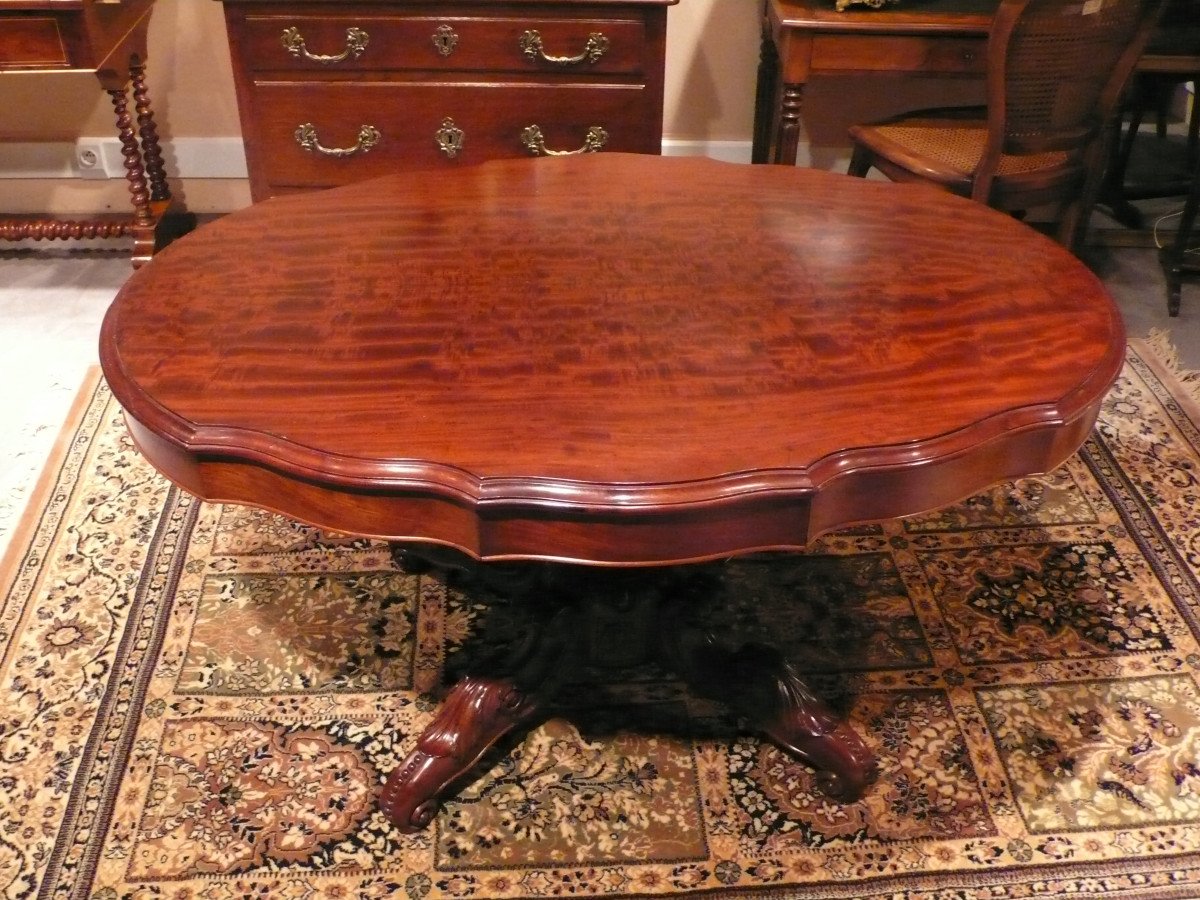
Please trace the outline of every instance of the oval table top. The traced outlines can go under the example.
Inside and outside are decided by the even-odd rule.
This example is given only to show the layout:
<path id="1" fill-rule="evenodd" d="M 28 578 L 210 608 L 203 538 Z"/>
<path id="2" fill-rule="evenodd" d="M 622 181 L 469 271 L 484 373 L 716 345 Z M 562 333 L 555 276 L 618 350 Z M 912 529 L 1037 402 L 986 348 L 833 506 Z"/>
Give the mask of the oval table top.
<path id="1" fill-rule="evenodd" d="M 1066 250 L 1003 214 L 934 190 L 789 167 L 749 166 L 702 159 L 596 154 L 490 163 L 438 173 L 396 175 L 329 191 L 277 198 L 220 219 L 173 244 L 132 276 L 107 313 L 100 340 L 103 370 L 142 451 L 166 476 L 205 499 L 253 503 L 329 528 L 383 538 L 450 545 L 480 559 L 525 558 L 613 564 L 678 563 L 767 548 L 797 547 L 838 526 L 926 511 L 996 482 L 1056 467 L 1083 442 L 1122 363 L 1125 339 L 1120 315 L 1099 281 Z"/>

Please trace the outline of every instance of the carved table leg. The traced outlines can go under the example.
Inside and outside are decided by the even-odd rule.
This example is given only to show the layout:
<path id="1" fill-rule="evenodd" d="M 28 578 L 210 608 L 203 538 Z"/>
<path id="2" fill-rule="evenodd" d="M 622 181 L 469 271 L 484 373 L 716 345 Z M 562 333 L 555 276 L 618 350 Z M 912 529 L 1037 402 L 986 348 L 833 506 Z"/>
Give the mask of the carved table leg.
<path id="1" fill-rule="evenodd" d="M 725 703 L 758 731 L 818 770 L 818 784 L 828 795 L 843 801 L 856 800 L 877 775 L 875 758 L 860 736 L 829 711 L 776 649 L 755 643 L 731 650 L 694 623 L 693 609 L 717 589 L 711 566 L 670 570 L 594 570 L 546 564 L 483 566 L 444 550 L 420 551 L 424 562 L 466 578 L 479 579 L 497 592 L 516 598 L 518 608 L 539 607 L 541 611 L 515 629 L 515 646 L 506 653 L 496 676 L 469 676 L 454 687 L 431 725 L 419 737 L 415 748 L 388 779 L 380 801 L 384 814 L 402 831 L 411 832 L 429 825 L 439 806 L 439 796 L 475 766 L 491 746 L 511 730 L 529 722 L 571 670 L 583 667 L 623 668 L 654 660 L 675 668 L 699 693 Z M 412 566 L 408 552 L 396 554 L 405 566 Z"/>
<path id="2" fill-rule="evenodd" d="M 770 161 L 775 107 L 775 98 L 779 80 L 778 56 L 768 28 L 764 25 L 760 48 L 760 56 L 756 88 L 752 153 L 752 163 L 763 164 Z"/>
<path id="3" fill-rule="evenodd" d="M 817 782 L 822 791 L 840 802 L 856 801 L 879 774 L 875 757 L 862 739 L 852 728 L 838 719 L 808 687 L 794 667 L 773 647 L 751 642 L 736 650 L 721 645 L 710 633 L 686 628 L 681 632 L 664 631 L 665 651 L 681 675 L 698 693 L 721 702 L 746 719 L 748 725 L 817 770 Z"/>
<path id="4" fill-rule="evenodd" d="M 478 664 L 492 670 L 487 674 L 469 674 L 452 688 L 431 724 L 419 735 L 414 749 L 386 780 L 380 799 L 381 811 L 401 832 L 410 833 L 424 828 L 434 819 L 445 791 L 474 769 L 489 749 L 512 730 L 530 722 L 563 678 L 571 672 L 577 638 L 570 611 L 546 600 L 556 592 L 558 567 L 533 564 L 504 564 L 482 565 L 454 551 L 434 546 L 427 548 L 394 548 L 396 561 L 409 572 L 439 570 L 449 577 L 484 586 L 500 596 L 516 597 L 517 627 L 500 628 L 512 641 Z M 539 603 L 553 611 L 548 615 L 528 614 Z"/>
<path id="5" fill-rule="evenodd" d="M 538 709 L 538 701 L 507 679 L 491 680 L 469 676 L 453 688 L 431 725 L 422 733 L 415 748 L 386 781 L 380 799 L 381 810 L 402 832 L 410 833 L 426 827 L 436 814 L 440 804 L 439 797 L 446 788 L 474 768 L 487 750 L 512 729 L 530 719 Z"/>

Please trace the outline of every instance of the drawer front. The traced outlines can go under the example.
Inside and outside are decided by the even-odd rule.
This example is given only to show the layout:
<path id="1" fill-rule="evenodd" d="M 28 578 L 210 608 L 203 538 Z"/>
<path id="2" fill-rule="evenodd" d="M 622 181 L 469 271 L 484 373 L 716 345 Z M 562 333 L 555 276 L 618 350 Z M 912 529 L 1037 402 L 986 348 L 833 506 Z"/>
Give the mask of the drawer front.
<path id="1" fill-rule="evenodd" d="M 323 83 L 306 85 L 261 83 L 254 88 L 255 136 L 248 148 L 271 191 L 284 186 L 333 186 L 391 173 L 405 167 L 472 164 L 494 158 L 534 156 L 522 141 L 527 129 L 536 125 L 546 150 L 573 151 L 588 145 L 589 129 L 602 128 L 606 137 L 600 150 L 659 153 L 661 124 L 651 114 L 658 106 L 643 86 L 608 85 L 603 88 L 579 86 L 446 85 L 382 83 Z M 307 140 L 307 148 L 297 139 L 297 131 L 308 124 L 313 127 L 300 135 Z"/>
<path id="2" fill-rule="evenodd" d="M 819 72 L 895 72 L 942 74 L 985 75 L 986 70 L 986 37 L 902 37 L 829 35 L 815 37 L 812 50 L 812 70 Z"/>
<path id="3" fill-rule="evenodd" d="M 639 74 L 645 69 L 645 23 L 637 18 L 587 19 L 541 17 L 519 18 L 389 17 L 309 16 L 253 16 L 246 18 L 243 47 L 244 65 L 252 71 L 406 71 L 568 72 L 575 74 Z"/>
<path id="4" fill-rule="evenodd" d="M 58 21 L 52 17 L 32 17 L 13 15 L 0 15 L 0 69 L 41 68 L 68 67 L 69 55 L 59 28 Z"/>

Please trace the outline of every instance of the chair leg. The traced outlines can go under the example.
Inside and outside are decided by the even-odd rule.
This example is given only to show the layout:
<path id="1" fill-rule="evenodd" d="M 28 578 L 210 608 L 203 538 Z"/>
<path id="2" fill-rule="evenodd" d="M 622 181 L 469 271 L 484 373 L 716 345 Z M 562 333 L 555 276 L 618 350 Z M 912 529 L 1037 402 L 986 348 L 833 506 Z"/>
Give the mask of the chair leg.
<path id="1" fill-rule="evenodd" d="M 872 165 L 873 155 L 867 148 L 859 144 L 855 144 L 852 154 L 851 160 L 847 171 L 849 175 L 857 177 L 865 177 Z"/>
<path id="2" fill-rule="evenodd" d="M 1066 203 L 1060 219 L 1057 238 L 1062 245 L 1078 256 L 1082 252 L 1092 213 L 1097 203 L 1100 192 L 1099 177 L 1091 177 L 1076 200 Z"/>
<path id="3" fill-rule="evenodd" d="M 1193 92 L 1188 124 L 1187 149 L 1188 167 L 1194 169 L 1200 162 L 1200 100 Z M 1200 87 L 1200 78 L 1192 81 L 1193 89 Z"/>
<path id="4" fill-rule="evenodd" d="M 1185 272 L 1184 260 L 1191 244 L 1191 240 L 1200 206 L 1200 165 L 1194 167 L 1191 186 L 1174 240 L 1162 250 L 1160 255 L 1167 283 L 1168 316 L 1174 317 L 1179 315 L 1181 303 L 1181 285 Z"/>
<path id="5" fill-rule="evenodd" d="M 1113 217 L 1121 224 L 1129 228 L 1139 228 L 1143 225 L 1140 211 L 1126 199 L 1124 185 L 1127 170 L 1136 137 L 1143 117 L 1145 98 L 1145 86 L 1141 90 L 1132 92 L 1134 96 L 1129 105 L 1129 121 L 1127 130 L 1122 131 L 1124 117 L 1119 114 L 1115 124 L 1116 134 L 1112 140 L 1106 175 L 1099 202 L 1108 207 Z"/>

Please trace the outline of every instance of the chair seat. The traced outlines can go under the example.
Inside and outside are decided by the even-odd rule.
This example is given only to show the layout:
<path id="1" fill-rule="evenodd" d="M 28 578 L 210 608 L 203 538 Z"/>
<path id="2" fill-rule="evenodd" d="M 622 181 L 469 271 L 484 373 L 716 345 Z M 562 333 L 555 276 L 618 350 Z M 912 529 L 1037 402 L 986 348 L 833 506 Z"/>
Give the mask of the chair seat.
<path id="1" fill-rule="evenodd" d="M 852 138 L 886 160 L 904 160 L 910 165 L 919 160 L 912 168 L 924 178 L 935 181 L 959 193 L 970 193 L 973 173 L 982 155 L 987 137 L 987 127 L 983 109 L 976 120 L 964 117 L 956 109 L 952 115 L 939 116 L 936 111 L 914 114 L 880 124 L 854 126 L 851 131 Z M 1061 169 L 1064 177 L 1075 173 L 1071 153 L 1056 151 L 1036 154 L 1002 155 L 998 165 L 994 190 L 1002 190 L 1004 179 Z"/>

